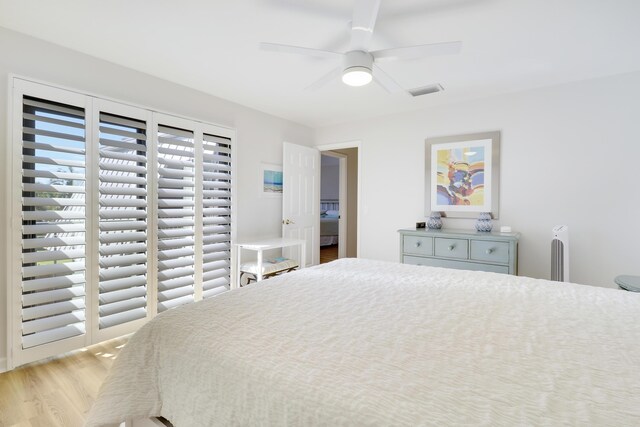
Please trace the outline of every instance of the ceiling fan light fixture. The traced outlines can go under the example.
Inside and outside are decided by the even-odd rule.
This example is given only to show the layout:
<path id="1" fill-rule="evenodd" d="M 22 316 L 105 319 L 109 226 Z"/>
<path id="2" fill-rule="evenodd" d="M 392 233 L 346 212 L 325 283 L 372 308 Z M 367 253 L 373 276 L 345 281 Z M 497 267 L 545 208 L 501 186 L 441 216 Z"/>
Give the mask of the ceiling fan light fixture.
<path id="1" fill-rule="evenodd" d="M 261 50 L 307 55 L 321 58 L 342 59 L 342 66 L 335 68 L 306 88 L 314 91 L 341 75 L 343 83 L 350 86 L 363 86 L 369 84 L 373 79 L 374 71 L 376 82 L 390 94 L 401 93 L 408 93 L 415 97 L 444 90 L 440 84 L 419 88 L 406 90 L 396 82 L 379 66 L 379 62 L 406 59 L 416 59 L 440 55 L 459 53 L 461 48 L 461 42 L 453 42 L 435 43 L 411 46 L 396 47 L 372 51 L 369 49 L 379 10 L 381 0 L 356 0 L 354 5 L 351 23 L 351 36 L 349 42 L 349 50 L 343 53 L 339 52 L 297 46 L 272 43 L 260 43 Z"/>
<path id="2" fill-rule="evenodd" d="M 356 66 L 345 69 L 342 76 L 342 82 L 348 85 L 356 87 L 365 85 L 369 84 L 372 80 L 372 74 L 371 69 L 361 66 Z"/>

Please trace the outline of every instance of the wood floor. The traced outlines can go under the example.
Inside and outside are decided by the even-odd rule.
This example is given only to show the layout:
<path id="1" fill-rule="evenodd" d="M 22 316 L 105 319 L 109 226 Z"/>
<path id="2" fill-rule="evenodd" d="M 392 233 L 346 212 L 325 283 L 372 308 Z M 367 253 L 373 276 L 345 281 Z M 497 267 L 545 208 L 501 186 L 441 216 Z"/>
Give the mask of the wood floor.
<path id="1" fill-rule="evenodd" d="M 335 245 L 325 246 L 321 246 L 320 251 L 320 262 L 321 264 L 329 262 L 338 259 L 338 246 L 337 244 Z"/>
<path id="2" fill-rule="evenodd" d="M 28 365 L 0 375 L 0 427 L 16 426 L 33 427 L 74 427 L 83 425 L 87 414 L 111 365 L 121 349 L 127 343 L 127 338 L 119 338 L 42 362 Z"/>

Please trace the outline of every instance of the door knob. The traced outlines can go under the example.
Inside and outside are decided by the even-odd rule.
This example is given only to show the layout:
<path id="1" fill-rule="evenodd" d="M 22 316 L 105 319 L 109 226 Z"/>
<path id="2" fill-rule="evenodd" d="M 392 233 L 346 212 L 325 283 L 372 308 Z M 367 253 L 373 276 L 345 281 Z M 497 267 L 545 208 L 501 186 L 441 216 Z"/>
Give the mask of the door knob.
<path id="1" fill-rule="evenodd" d="M 283 218 L 282 223 L 282 224 L 287 225 L 291 224 L 295 224 L 295 222 L 291 220 L 288 219 L 284 220 Z"/>

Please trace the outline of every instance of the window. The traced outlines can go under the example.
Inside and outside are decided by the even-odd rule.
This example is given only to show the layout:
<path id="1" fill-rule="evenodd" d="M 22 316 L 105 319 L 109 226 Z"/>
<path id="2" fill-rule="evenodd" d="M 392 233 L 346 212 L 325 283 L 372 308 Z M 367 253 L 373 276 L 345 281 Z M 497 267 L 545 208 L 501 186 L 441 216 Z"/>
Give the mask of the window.
<path id="1" fill-rule="evenodd" d="M 231 241 L 231 214 L 232 210 L 231 177 L 231 139 L 205 133 L 203 137 L 203 186 L 203 199 L 202 203 L 203 213 L 203 299 L 214 296 L 230 287 Z"/>
<path id="2" fill-rule="evenodd" d="M 148 317 L 147 298 L 149 277 L 148 272 L 148 218 L 150 214 L 148 196 L 148 184 L 147 135 L 148 121 L 145 113 L 113 103 L 96 100 L 93 108 L 97 110 L 98 126 L 96 145 L 98 149 L 97 191 L 98 205 L 97 215 L 98 227 L 98 285 L 97 330 L 98 340 L 107 339 L 138 327 L 138 323 L 131 323 Z"/>
<path id="3" fill-rule="evenodd" d="M 158 129 L 158 286 L 158 313 L 195 300 L 195 284 L 195 177 L 196 173 L 194 132 L 159 124 Z"/>
<path id="4" fill-rule="evenodd" d="M 20 114 L 22 121 L 22 163 L 21 167 L 22 187 L 21 207 L 22 215 L 21 233 L 22 237 L 22 268 L 21 329 L 22 345 L 25 349 L 85 334 L 85 261 L 86 257 L 85 164 L 85 112 L 82 108 L 25 96 Z"/>
<path id="5" fill-rule="evenodd" d="M 159 312 L 219 294 L 230 288 L 230 251 L 232 238 L 233 186 L 233 132 L 227 129 L 162 114 L 14 78 L 12 177 L 12 222 L 11 245 L 12 267 L 8 273 L 12 311 L 9 324 L 11 340 L 10 367 L 15 366 L 131 332 Z"/>

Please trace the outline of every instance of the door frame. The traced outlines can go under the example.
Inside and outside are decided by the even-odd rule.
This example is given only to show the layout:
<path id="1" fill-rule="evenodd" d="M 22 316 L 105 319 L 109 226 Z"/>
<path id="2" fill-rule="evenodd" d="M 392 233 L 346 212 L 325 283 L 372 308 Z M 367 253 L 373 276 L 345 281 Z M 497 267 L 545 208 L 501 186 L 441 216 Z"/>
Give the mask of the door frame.
<path id="1" fill-rule="evenodd" d="M 348 207 L 346 202 L 347 188 L 347 155 L 342 154 L 331 151 L 321 151 L 321 156 L 326 156 L 336 158 L 339 160 L 339 169 L 338 176 L 339 180 L 338 187 L 339 215 L 338 235 L 339 239 L 338 244 L 338 258 L 342 258 L 346 257 L 347 236 L 348 216 Z M 322 167 L 321 170 L 320 168 L 322 181 Z M 320 195 L 320 200 L 322 200 L 322 195 Z"/>
<path id="2" fill-rule="evenodd" d="M 357 220 L 357 228 L 356 232 L 357 236 L 356 241 L 357 249 L 356 254 L 359 259 L 361 252 L 361 217 L 362 207 L 361 203 L 362 191 L 362 172 L 363 168 L 362 159 L 362 144 L 360 140 L 349 141 L 336 143 L 317 145 L 316 147 L 322 155 L 323 152 L 342 149 L 354 148 L 358 148 L 357 161 L 358 159 L 357 181 L 358 179 L 357 186 L 358 190 L 357 199 L 357 212 L 356 216 Z"/>

